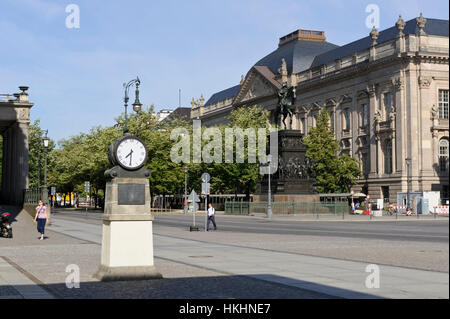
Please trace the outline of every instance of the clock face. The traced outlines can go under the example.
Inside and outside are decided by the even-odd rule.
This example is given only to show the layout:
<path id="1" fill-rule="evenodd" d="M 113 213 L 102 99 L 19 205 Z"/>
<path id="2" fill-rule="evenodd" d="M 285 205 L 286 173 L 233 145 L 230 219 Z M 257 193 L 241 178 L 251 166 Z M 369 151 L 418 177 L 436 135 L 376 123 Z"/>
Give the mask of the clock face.
<path id="1" fill-rule="evenodd" d="M 146 149 L 144 144 L 139 140 L 135 138 L 126 138 L 120 142 L 116 149 L 116 158 L 120 165 L 126 169 L 136 169 L 141 167 L 145 163 L 146 157 Z"/>

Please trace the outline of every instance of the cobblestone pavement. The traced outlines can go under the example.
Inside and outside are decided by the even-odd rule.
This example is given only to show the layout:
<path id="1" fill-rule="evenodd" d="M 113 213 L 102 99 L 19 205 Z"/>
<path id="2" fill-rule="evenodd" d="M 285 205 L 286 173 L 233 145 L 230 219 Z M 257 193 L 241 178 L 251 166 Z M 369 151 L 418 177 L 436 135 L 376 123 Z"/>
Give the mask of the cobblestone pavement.
<path id="1" fill-rule="evenodd" d="M 155 265 L 165 279 L 128 282 L 118 282 L 102 283 L 91 277 L 99 265 L 101 249 L 100 245 L 83 241 L 49 231 L 47 233 L 48 239 L 40 242 L 34 233 L 35 227 L 29 216 L 20 214 L 14 226 L 14 238 L 5 245 L 0 245 L 0 256 L 6 256 L 19 267 L 24 274 L 30 278 L 35 278 L 37 284 L 45 284 L 45 288 L 56 298 L 165 298 L 181 299 L 248 298 L 287 299 L 334 298 L 327 295 L 287 286 L 246 277 L 226 274 L 187 265 L 155 257 Z M 78 265 L 80 272 L 80 288 L 67 288 L 65 282 L 68 275 L 66 271 L 67 265 Z M 0 272 L 0 298 L 22 298 L 19 292 L 14 288 L 6 284 Z"/>
<path id="2" fill-rule="evenodd" d="M 251 233 L 243 231 L 220 231 L 221 218 L 234 219 L 238 225 L 240 220 L 248 220 L 248 217 L 237 216 L 229 217 L 217 216 L 219 231 L 215 232 L 188 232 L 188 223 L 181 221 L 177 224 L 169 226 L 159 223 L 160 216 L 155 216 L 154 229 L 154 234 L 183 238 L 205 242 L 212 241 L 223 244 L 262 249 L 273 251 L 294 253 L 381 264 L 445 272 L 449 272 L 449 245 L 448 241 L 439 242 L 396 240 L 378 238 L 350 238 L 320 235 L 322 236 L 257 233 Z M 86 222 L 96 224 L 100 223 L 100 214 L 88 215 L 89 219 L 82 219 Z M 253 219 L 253 226 L 258 227 L 261 223 L 267 224 L 266 220 Z M 398 231 L 404 231 L 404 225 L 399 224 L 392 227 L 393 232 Z M 429 220 L 422 223 L 443 223 L 448 226 L 448 220 L 433 221 Z M 62 214 L 60 216 L 78 221 L 79 217 Z M 410 221 L 411 227 L 421 222 Z M 340 221 L 335 227 L 339 230 Z M 355 228 L 359 227 L 359 223 L 355 223 Z M 418 225 L 414 227 L 422 227 Z"/>

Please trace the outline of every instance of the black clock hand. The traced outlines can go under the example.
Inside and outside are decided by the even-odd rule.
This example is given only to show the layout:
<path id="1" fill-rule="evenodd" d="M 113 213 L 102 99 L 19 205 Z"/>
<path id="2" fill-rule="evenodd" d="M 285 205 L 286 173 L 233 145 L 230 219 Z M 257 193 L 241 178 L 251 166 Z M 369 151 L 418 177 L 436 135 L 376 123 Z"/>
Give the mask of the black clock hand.
<path id="1" fill-rule="evenodd" d="M 129 163 L 130 167 L 132 163 L 132 158 L 133 150 L 131 150 L 129 154 L 124 158 L 126 158 L 130 157 L 130 165 Z"/>

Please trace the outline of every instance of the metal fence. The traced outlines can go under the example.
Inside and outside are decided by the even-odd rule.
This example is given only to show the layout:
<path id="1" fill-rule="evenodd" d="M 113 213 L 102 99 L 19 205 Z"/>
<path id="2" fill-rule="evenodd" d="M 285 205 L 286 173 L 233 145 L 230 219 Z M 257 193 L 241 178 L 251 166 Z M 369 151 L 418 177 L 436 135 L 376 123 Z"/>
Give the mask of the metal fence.
<path id="1" fill-rule="evenodd" d="M 28 189 L 24 190 L 24 204 L 38 204 L 39 200 L 43 199 L 42 194 L 43 196 L 42 190 L 37 188 L 35 189 Z"/>
<path id="2" fill-rule="evenodd" d="M 347 202 L 272 202 L 272 213 L 279 215 L 341 215 L 350 213 L 350 208 Z M 225 203 L 225 214 L 236 215 L 265 214 L 267 214 L 268 202 L 256 202 L 234 201 L 229 201 Z"/>

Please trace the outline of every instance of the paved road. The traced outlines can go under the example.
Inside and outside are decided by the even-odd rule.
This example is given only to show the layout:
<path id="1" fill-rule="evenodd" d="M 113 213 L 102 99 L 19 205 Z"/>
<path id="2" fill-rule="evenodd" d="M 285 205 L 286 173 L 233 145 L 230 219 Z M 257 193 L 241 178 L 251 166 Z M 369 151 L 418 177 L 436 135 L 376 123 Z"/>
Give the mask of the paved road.
<path id="1" fill-rule="evenodd" d="M 417 220 L 413 219 L 405 221 L 364 221 L 364 218 L 359 221 L 319 221 L 281 220 L 279 219 L 271 221 L 261 217 L 233 216 L 218 215 L 216 218 L 220 231 L 231 232 L 242 232 L 260 234 L 273 234 L 317 236 L 372 239 L 377 239 L 403 241 L 409 242 L 412 241 L 445 243 L 449 243 L 449 224 L 448 220 Z M 179 214 L 173 215 L 155 215 L 154 226 L 164 226 L 182 229 L 187 229 L 192 223 L 192 216 L 187 216 Z M 204 225 L 204 216 L 198 214 L 196 218 L 196 225 L 203 229 Z M 88 213 L 88 218 L 94 220 L 101 220 L 101 215 L 98 213 Z M 70 213 L 71 217 L 85 219 L 87 214 L 81 213 Z M 58 211 L 54 212 L 58 215 Z"/>
<path id="2" fill-rule="evenodd" d="M 241 275 L 339 297 L 352 298 L 448 298 L 448 273 L 384 265 L 380 265 L 381 285 L 380 289 L 368 289 L 365 284 L 368 273 L 366 268 L 369 263 L 277 251 L 269 252 L 265 249 L 253 248 L 205 240 L 201 241 L 171 236 L 166 233 L 154 233 L 155 256 L 180 263 L 233 275 Z M 443 229 L 448 226 L 448 221 L 403 222 L 391 225 L 383 222 L 366 223 L 362 222 L 353 223 L 343 222 L 311 222 L 307 223 L 282 221 L 270 222 L 264 219 L 220 216 L 220 234 L 231 236 L 237 232 L 253 232 L 260 238 L 262 232 L 285 234 L 287 232 L 295 232 L 301 234 L 312 234 L 342 237 L 363 238 L 369 233 L 373 236 L 381 236 L 391 238 L 393 232 L 397 235 L 396 239 L 401 238 L 405 240 L 448 241 L 448 232 Z M 69 217 L 56 213 L 51 230 L 100 244 L 101 236 L 100 215 L 89 215 L 89 221 L 81 214 L 73 214 Z M 185 229 L 190 225 L 188 216 L 166 216 L 158 215 L 155 220 L 155 229 Z"/>

